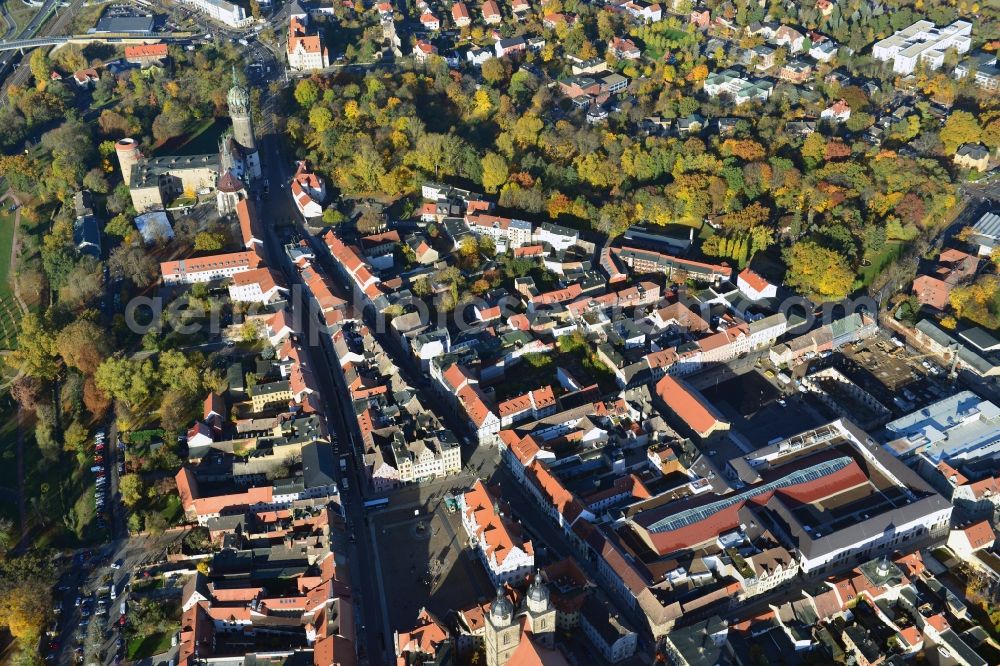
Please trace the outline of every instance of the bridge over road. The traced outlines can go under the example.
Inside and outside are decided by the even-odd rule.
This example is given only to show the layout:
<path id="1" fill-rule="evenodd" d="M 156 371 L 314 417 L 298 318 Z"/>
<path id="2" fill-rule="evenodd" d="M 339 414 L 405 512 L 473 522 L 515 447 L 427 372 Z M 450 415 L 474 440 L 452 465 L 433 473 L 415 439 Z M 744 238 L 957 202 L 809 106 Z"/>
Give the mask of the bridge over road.
<path id="1" fill-rule="evenodd" d="M 188 41 L 200 35 L 200 33 L 186 32 L 173 32 L 148 35 L 137 35 L 133 33 L 113 34 L 104 33 L 67 36 L 50 36 L 34 38 L 0 41 L 0 51 L 21 51 L 43 46 L 57 46 L 65 44 L 87 44 L 96 42 L 128 45 L 167 42 L 179 42 Z"/>

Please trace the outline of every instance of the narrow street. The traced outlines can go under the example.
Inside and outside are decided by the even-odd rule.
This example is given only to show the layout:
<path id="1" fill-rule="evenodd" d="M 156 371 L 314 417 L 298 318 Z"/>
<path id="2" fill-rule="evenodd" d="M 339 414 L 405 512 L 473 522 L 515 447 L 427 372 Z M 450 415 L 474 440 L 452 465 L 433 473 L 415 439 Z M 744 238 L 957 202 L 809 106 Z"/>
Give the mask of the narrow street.
<path id="1" fill-rule="evenodd" d="M 354 413 L 336 366 L 329 343 L 322 339 L 326 336 L 313 328 L 318 324 L 315 313 L 311 312 L 308 293 L 285 252 L 278 234 L 278 225 L 297 230 L 299 235 L 316 245 L 302 224 L 287 189 L 292 173 L 293 159 L 282 155 L 280 141 L 274 132 L 273 115 L 273 99 L 269 97 L 263 101 L 262 116 L 264 120 L 259 129 L 263 176 L 269 184 L 270 196 L 263 198 L 260 211 L 267 237 L 264 244 L 265 258 L 269 265 L 281 268 L 289 282 L 294 318 L 302 327 L 301 343 L 305 346 L 322 397 L 325 416 L 335 442 L 336 452 L 341 455 L 351 453 L 356 423 L 344 417 Z M 377 630 L 381 625 L 380 593 L 375 576 L 363 563 L 372 563 L 374 558 L 368 547 L 369 540 L 361 536 L 349 544 L 349 559 L 353 594 L 358 613 L 358 640 L 361 662 L 376 666 L 388 662 L 379 643 Z M 341 497 L 349 535 L 358 529 L 364 519 L 363 474 L 359 475 L 357 464 L 348 466 L 350 489 L 341 488 Z M 271 70 L 278 76 L 282 75 L 277 67 Z M 295 226 L 287 227 L 285 221 Z"/>

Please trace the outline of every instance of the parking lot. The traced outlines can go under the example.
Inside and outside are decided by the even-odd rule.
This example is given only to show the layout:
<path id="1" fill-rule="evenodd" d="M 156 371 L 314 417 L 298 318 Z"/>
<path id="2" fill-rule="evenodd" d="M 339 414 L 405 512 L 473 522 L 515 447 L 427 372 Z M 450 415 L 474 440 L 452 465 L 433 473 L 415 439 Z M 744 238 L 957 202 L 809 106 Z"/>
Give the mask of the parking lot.
<path id="1" fill-rule="evenodd" d="M 56 585 L 53 611 L 56 617 L 51 635 L 46 637 L 46 663 L 63 665 L 78 664 L 110 665 L 124 662 L 124 641 L 119 644 L 122 628 L 127 621 L 131 582 L 144 566 L 162 561 L 170 544 L 183 537 L 185 530 L 173 530 L 158 537 L 142 536 L 117 542 L 98 549 L 79 551 L 60 564 L 62 572 Z M 123 601 L 126 613 L 122 613 Z"/>
<path id="2" fill-rule="evenodd" d="M 421 606 L 443 617 L 451 610 L 461 608 L 472 599 L 490 599 L 493 593 L 492 585 L 476 553 L 466 547 L 467 539 L 458 512 L 450 513 L 440 501 L 431 512 L 421 510 L 418 516 L 410 507 L 370 514 L 380 561 L 390 626 L 411 626 Z"/>
<path id="3" fill-rule="evenodd" d="M 844 346 L 835 365 L 845 375 L 898 415 L 923 407 L 954 392 L 946 376 L 947 370 L 935 364 L 933 360 L 900 346 L 883 336 L 877 336 L 857 344 Z"/>

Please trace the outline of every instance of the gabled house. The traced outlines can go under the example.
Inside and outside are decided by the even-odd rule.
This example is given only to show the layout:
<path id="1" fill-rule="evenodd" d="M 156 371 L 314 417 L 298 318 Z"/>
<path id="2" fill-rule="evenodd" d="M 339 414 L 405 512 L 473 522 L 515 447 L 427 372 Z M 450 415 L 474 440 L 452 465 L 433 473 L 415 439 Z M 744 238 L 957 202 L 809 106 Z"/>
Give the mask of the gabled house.
<path id="1" fill-rule="evenodd" d="M 745 268 L 737 277 L 737 287 L 742 294 L 752 301 L 776 297 L 777 289 L 776 285 L 772 284 L 755 272 L 749 268 Z"/>
<path id="2" fill-rule="evenodd" d="M 293 199 L 299 212 L 306 218 L 314 218 L 322 216 L 323 210 L 322 204 L 326 196 L 325 183 L 318 175 L 311 170 L 307 162 L 303 160 L 297 163 L 297 170 L 292 180 L 290 188 Z"/>
<path id="3" fill-rule="evenodd" d="M 503 17 L 499 7 L 495 0 L 486 0 L 482 6 L 482 15 L 484 23 L 488 25 L 495 25 L 501 23 Z"/>
<path id="4" fill-rule="evenodd" d="M 418 40 L 414 46 L 413 54 L 415 59 L 420 62 L 426 61 L 430 57 L 437 54 L 437 48 L 428 42 L 423 40 Z"/>
<path id="5" fill-rule="evenodd" d="M 609 50 L 616 58 L 630 60 L 638 60 L 641 56 L 641 51 L 631 39 L 616 37 L 611 40 L 609 46 Z"/>
<path id="6" fill-rule="evenodd" d="M 974 169 L 980 172 L 986 171 L 989 167 L 989 150 L 981 144 L 962 144 L 957 150 L 952 160 L 957 167 L 968 169 Z"/>
<path id="7" fill-rule="evenodd" d="M 421 24 L 426 30 L 437 31 L 440 27 L 440 21 L 436 16 L 428 11 L 426 11 L 418 18 Z"/>
<path id="8" fill-rule="evenodd" d="M 772 42 L 777 45 L 787 47 L 790 53 L 797 53 L 803 50 L 806 38 L 804 34 L 794 28 L 787 25 L 781 25 L 775 32 L 772 38 Z"/>
<path id="9" fill-rule="evenodd" d="M 850 106 L 844 99 L 840 99 L 822 111 L 820 115 L 821 119 L 825 119 L 837 123 L 845 122 L 850 118 L 851 112 Z"/>
<path id="10" fill-rule="evenodd" d="M 516 37 L 514 38 L 497 40 L 494 47 L 495 51 L 497 57 L 503 57 L 517 54 L 525 52 L 527 48 L 526 40 L 522 37 Z"/>
<path id="11" fill-rule="evenodd" d="M 468 8 L 463 2 L 456 2 L 452 8 L 452 16 L 454 24 L 458 27 L 465 27 L 470 25 L 471 20 Z"/>

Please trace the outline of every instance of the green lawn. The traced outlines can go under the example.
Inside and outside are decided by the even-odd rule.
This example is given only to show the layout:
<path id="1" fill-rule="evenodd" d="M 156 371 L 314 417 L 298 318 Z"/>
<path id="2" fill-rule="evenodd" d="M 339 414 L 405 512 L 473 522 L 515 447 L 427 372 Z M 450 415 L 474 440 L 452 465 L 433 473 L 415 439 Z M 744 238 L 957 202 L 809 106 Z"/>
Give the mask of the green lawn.
<path id="1" fill-rule="evenodd" d="M 5 201 L 0 209 L 0 349 L 15 349 L 17 330 L 21 314 L 20 309 L 14 298 L 11 281 L 11 269 L 10 258 L 14 232 L 14 214 L 8 212 L 9 201 Z"/>
<path id="2" fill-rule="evenodd" d="M 175 495 L 171 495 L 166 498 L 163 509 L 160 512 L 170 525 L 178 524 L 183 516 L 183 507 L 179 498 Z"/>
<path id="3" fill-rule="evenodd" d="M 6 298 L 12 294 L 10 282 L 10 258 L 14 232 L 14 221 L 15 217 L 13 213 L 7 212 L 11 201 L 5 200 L 0 211 L 0 298 Z"/>
<path id="4" fill-rule="evenodd" d="M 173 632 L 158 632 L 153 634 L 133 639 L 128 642 L 127 647 L 127 655 L 129 660 L 134 660 L 146 658 L 165 652 L 170 649 Z"/>
<path id="5" fill-rule="evenodd" d="M 859 287 L 866 286 L 872 282 L 876 276 L 901 254 L 903 247 L 903 243 L 896 241 L 888 241 L 881 253 L 872 261 L 871 265 L 863 267 L 860 271 L 858 278 L 860 282 Z"/>
<path id="6" fill-rule="evenodd" d="M 4 394 L 0 399 L 0 487 L 16 491 L 17 485 L 16 458 L 16 411 L 8 394 Z M 0 503 L 0 516 L 17 521 L 18 513 L 16 505 L 3 499 Z"/>
<path id="7" fill-rule="evenodd" d="M 219 139 L 222 134 L 232 125 L 228 119 L 220 118 L 209 118 L 198 122 L 187 128 L 183 134 L 154 147 L 153 154 L 162 155 L 176 155 L 181 156 L 207 154 L 217 152 Z"/>
<path id="8" fill-rule="evenodd" d="M 38 7 L 31 6 L 17 0 L 5 0 L 9 13 L 17 26 L 18 31 L 22 30 L 38 12 Z M 4 28 L 7 26 L 3 24 Z"/>

